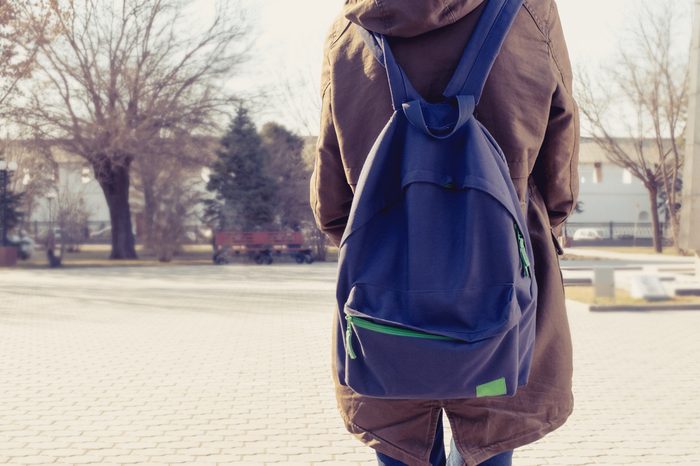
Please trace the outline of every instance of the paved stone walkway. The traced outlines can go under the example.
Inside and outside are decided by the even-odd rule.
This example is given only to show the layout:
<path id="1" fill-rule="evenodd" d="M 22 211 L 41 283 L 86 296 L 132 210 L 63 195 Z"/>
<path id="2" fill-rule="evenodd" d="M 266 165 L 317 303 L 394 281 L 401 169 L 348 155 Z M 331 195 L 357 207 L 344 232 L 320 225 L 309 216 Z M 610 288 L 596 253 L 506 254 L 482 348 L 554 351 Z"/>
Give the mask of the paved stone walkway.
<path id="1" fill-rule="evenodd" d="M 209 464 L 372 465 L 373 454 L 345 432 L 336 411 L 329 373 L 329 338 L 335 264 L 278 264 L 270 266 L 115 268 L 58 270 L 0 270 L 0 464 Z M 544 440 L 517 451 L 515 465 L 700 465 L 700 312 L 675 312 L 594 314 L 571 302 L 569 309 L 575 340 L 577 409 L 567 425 Z"/>

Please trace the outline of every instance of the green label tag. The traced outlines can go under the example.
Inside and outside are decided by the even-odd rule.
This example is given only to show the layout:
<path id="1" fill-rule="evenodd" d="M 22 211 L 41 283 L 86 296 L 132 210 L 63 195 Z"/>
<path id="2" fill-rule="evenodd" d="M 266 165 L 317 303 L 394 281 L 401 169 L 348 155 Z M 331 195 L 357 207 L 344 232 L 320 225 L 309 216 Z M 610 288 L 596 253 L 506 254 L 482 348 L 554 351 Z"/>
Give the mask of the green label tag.
<path id="1" fill-rule="evenodd" d="M 503 377 L 481 385 L 476 387 L 476 397 L 498 396 L 505 395 L 507 392 L 506 381 L 504 377 Z"/>

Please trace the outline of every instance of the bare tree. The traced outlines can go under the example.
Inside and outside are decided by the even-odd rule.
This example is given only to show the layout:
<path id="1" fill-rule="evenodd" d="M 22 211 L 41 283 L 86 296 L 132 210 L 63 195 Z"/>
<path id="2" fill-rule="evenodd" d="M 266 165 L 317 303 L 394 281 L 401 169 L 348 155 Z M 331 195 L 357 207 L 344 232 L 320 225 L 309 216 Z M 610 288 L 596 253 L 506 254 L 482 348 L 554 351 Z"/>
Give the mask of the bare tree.
<path id="1" fill-rule="evenodd" d="M 218 144 L 218 139 L 209 137 L 193 138 L 188 136 L 182 138 L 174 137 L 159 141 L 157 145 L 158 151 L 136 159 L 134 167 L 134 188 L 138 195 L 136 200 L 141 208 L 141 235 L 146 251 L 156 253 L 164 243 L 163 236 L 168 230 L 168 224 L 163 222 L 169 219 L 172 223 L 170 232 L 183 230 L 185 221 L 193 218 L 193 210 L 204 190 L 204 181 L 201 177 L 201 169 L 212 164 Z M 169 242 L 172 254 L 184 238 L 184 234 L 177 234 Z M 187 212 L 187 216 L 169 215 L 179 210 Z"/>
<path id="2" fill-rule="evenodd" d="M 313 218 L 309 204 L 309 179 L 313 168 L 316 143 L 321 111 L 321 96 L 315 84 L 318 78 L 314 76 L 307 70 L 300 70 L 286 74 L 286 79 L 282 78 L 278 80 L 279 84 L 275 91 L 277 100 L 283 103 L 282 108 L 286 109 L 288 119 L 296 122 L 299 127 L 306 135 L 304 139 L 304 146 L 302 151 L 303 171 L 308 174 L 308 178 L 304 177 L 305 185 L 299 199 L 305 206 L 304 209 L 312 216 L 301 224 L 308 241 L 313 246 L 315 258 L 320 261 L 326 260 L 326 256 L 328 241 L 327 237 L 318 228 Z"/>
<path id="3" fill-rule="evenodd" d="M 10 110 L 10 101 L 16 96 L 20 82 L 30 76 L 40 43 L 50 40 L 52 29 L 53 11 L 42 2 L 28 2 L 20 0 L 0 0 L 0 117 L 7 118 Z M 27 18 L 22 12 L 31 9 L 33 19 L 43 32 L 39 35 L 33 35 L 28 27 Z"/>
<path id="4" fill-rule="evenodd" d="M 317 224 L 313 218 L 313 214 L 311 213 L 312 219 L 306 223 L 305 228 L 309 242 L 313 246 L 315 258 L 320 261 L 325 261 L 327 256 L 328 237 L 318 228 Z M 313 169 L 314 159 L 316 155 L 316 144 L 317 138 L 309 137 L 303 151 L 303 158 L 307 172 L 311 173 Z M 308 205 L 309 203 L 309 182 L 307 181 L 305 200 L 303 201 Z M 309 213 L 311 211 L 309 205 Z"/>
<path id="5" fill-rule="evenodd" d="M 678 245 L 680 204 L 677 187 L 683 164 L 683 140 L 685 133 L 689 76 L 687 47 L 678 47 L 677 25 L 686 18 L 675 4 L 667 1 L 652 8 L 648 2 L 642 8 L 630 41 L 634 46 L 622 45 L 615 67 L 609 67 L 595 83 L 587 73 L 581 72 L 578 100 L 583 114 L 587 120 L 592 137 L 612 163 L 626 169 L 643 183 L 648 192 L 653 228 L 654 247 L 657 252 L 662 252 L 662 234 L 660 226 L 658 205 L 660 193 L 665 200 L 675 244 Z M 627 138 L 615 137 L 615 128 L 626 126 Z"/>
<path id="6" fill-rule="evenodd" d="M 221 2 L 210 25 L 199 32 L 188 15 L 188 2 L 181 0 L 68 0 L 50 2 L 58 18 L 55 38 L 51 43 L 41 42 L 37 55 L 37 78 L 22 119 L 38 136 L 82 157 L 90 164 L 106 198 L 112 227 L 112 259 L 136 258 L 129 197 L 132 165 L 136 159 L 157 153 L 163 140 L 188 138 L 216 130 L 223 114 L 229 110 L 233 99 L 223 84 L 244 57 L 243 39 L 246 33 L 240 15 L 235 15 L 230 2 Z M 42 24 L 37 20 L 31 23 L 35 36 L 42 34 Z M 26 15 L 33 18 L 32 12 L 25 10 Z"/>
<path id="7" fill-rule="evenodd" d="M 155 199 L 150 226 L 150 243 L 149 250 L 155 254 L 160 262 L 169 262 L 179 250 L 186 237 L 188 221 L 195 220 L 195 209 L 201 201 L 201 192 L 196 189 L 197 182 L 188 170 L 177 163 L 177 159 L 169 159 L 172 165 L 168 171 L 169 178 L 158 184 L 154 192 Z"/>
<path id="8" fill-rule="evenodd" d="M 311 173 L 303 159 L 304 139 L 277 123 L 269 122 L 262 127 L 260 133 L 263 145 L 269 156 L 267 171 L 277 186 L 275 208 L 275 214 L 276 222 L 283 228 L 299 230 L 304 223 L 313 219 L 307 198 Z"/>
<path id="9" fill-rule="evenodd" d="M 61 241 L 61 247 L 65 248 L 69 251 L 78 251 L 82 243 L 88 239 L 88 223 L 90 214 L 85 203 L 84 186 L 69 183 L 68 180 L 60 180 L 55 188 L 56 196 L 56 201 L 55 218 L 50 220 L 60 229 Z"/>
<path id="10" fill-rule="evenodd" d="M 280 108 L 285 109 L 287 119 L 296 123 L 298 128 L 307 136 L 318 135 L 321 107 L 321 97 L 314 84 L 318 78 L 310 73 L 308 69 L 300 69 L 296 73 L 287 71 L 284 77 L 280 76 L 277 87 L 274 91 L 274 97 L 281 104 Z"/>

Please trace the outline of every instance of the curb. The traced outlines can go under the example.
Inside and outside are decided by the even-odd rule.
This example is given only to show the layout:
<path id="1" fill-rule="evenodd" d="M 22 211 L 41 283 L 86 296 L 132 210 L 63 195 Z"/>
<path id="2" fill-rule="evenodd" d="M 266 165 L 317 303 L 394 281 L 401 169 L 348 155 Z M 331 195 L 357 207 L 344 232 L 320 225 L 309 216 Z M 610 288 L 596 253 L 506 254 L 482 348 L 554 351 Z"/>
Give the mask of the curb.
<path id="1" fill-rule="evenodd" d="M 676 304 L 663 304 L 635 305 L 589 305 L 589 311 L 593 312 L 620 311 L 636 312 L 651 311 L 700 311 L 700 303 L 680 303 Z"/>
<path id="2" fill-rule="evenodd" d="M 592 286 L 594 281 L 590 278 L 564 278 L 564 286 Z"/>

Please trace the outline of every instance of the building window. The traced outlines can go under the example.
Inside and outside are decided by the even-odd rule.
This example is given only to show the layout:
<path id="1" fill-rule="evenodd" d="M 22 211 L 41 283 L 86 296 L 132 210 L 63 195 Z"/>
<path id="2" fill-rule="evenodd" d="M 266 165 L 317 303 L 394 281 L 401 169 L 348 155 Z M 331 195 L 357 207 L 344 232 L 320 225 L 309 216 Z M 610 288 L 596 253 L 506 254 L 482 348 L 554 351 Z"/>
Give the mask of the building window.
<path id="1" fill-rule="evenodd" d="M 624 169 L 622 173 L 622 180 L 623 184 L 631 184 L 632 182 L 632 176 L 631 172 L 627 169 Z"/>
<path id="2" fill-rule="evenodd" d="M 600 162 L 595 162 L 594 165 L 593 180 L 591 181 L 595 184 L 597 184 L 602 183 L 603 175 L 602 167 L 602 163 Z"/>

